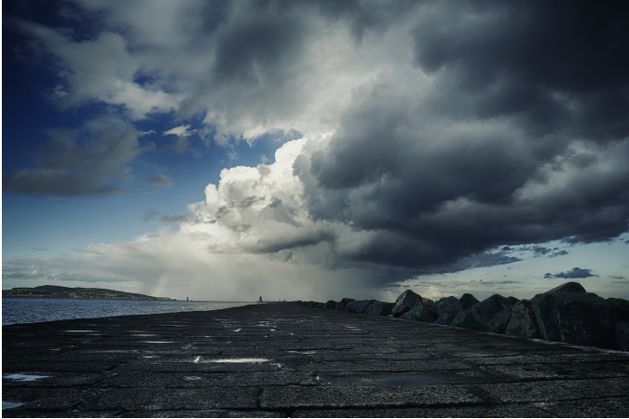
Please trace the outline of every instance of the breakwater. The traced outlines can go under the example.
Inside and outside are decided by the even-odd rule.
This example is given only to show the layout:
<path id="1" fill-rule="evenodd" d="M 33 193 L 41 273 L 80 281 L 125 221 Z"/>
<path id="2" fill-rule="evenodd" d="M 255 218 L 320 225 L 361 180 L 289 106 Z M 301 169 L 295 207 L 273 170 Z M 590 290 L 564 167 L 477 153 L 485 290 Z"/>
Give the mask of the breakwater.
<path id="1" fill-rule="evenodd" d="M 562 416 L 629 416 L 629 354 L 508 337 L 464 329 L 314 307 L 301 303 L 269 303 L 205 312 L 189 312 L 74 320 L 3 327 L 3 417 L 52 416 L 192 417 L 235 416 L 267 417 L 442 416 L 515 416 L 519 417 Z"/>
<path id="2" fill-rule="evenodd" d="M 330 300 L 326 303 L 310 303 L 311 305 L 355 313 L 381 315 L 417 321 L 458 327 L 518 337 L 539 339 L 605 348 L 629 351 L 629 301 L 617 298 L 604 299 L 595 294 L 587 292 L 578 282 L 568 282 L 541 294 L 537 294 L 531 300 L 503 296 L 495 294 L 482 301 L 478 301 L 473 295 L 465 294 L 459 298 L 453 296 L 442 298 L 436 301 L 424 298 L 410 290 L 403 292 L 393 304 L 374 300 L 357 300 L 350 298 L 344 298 L 338 302 Z"/>

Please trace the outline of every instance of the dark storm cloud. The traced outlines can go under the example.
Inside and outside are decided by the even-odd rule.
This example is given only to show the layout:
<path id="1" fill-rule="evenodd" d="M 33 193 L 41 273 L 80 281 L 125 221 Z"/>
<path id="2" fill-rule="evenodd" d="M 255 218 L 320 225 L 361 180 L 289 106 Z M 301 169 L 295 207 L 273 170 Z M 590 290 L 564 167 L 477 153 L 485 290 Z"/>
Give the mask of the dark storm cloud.
<path id="1" fill-rule="evenodd" d="M 535 257 L 536 256 L 542 256 L 546 255 L 550 253 L 552 249 L 547 247 L 535 245 L 533 246 L 532 246 L 530 250 L 533 251 Z"/>
<path id="2" fill-rule="evenodd" d="M 266 184 L 245 167 L 222 174 L 219 188 L 209 188 L 189 223 L 212 224 L 231 251 L 276 254 L 332 267 L 378 266 L 389 281 L 415 273 L 444 272 L 516 262 L 521 259 L 496 248 L 559 240 L 570 243 L 607 240 L 627 231 L 629 216 L 629 117 L 629 14 L 624 3 L 456 1 L 323 1 L 317 2 L 265 1 L 141 3 L 90 0 L 82 3 L 87 13 L 102 16 L 102 33 L 87 42 L 32 24 L 29 29 L 59 60 L 69 88 L 82 94 L 73 105 L 95 100 L 127 108 L 135 120 L 154 112 L 173 112 L 183 125 L 173 128 L 186 133 L 186 117 L 200 118 L 219 143 L 244 138 L 252 142 L 274 133 L 304 133 L 304 145 L 293 165 L 292 154 L 279 159 L 288 168 Z M 94 163 L 95 172 L 82 176 L 82 156 L 107 144 L 107 139 L 89 148 L 71 139 L 68 152 L 52 152 L 53 160 L 40 158 L 34 167 L 11 175 L 8 189 L 44 194 L 100 193 L 115 187 L 137 149 L 131 152 L 112 151 L 110 156 L 123 155 L 116 164 Z M 533 256 L 560 256 L 564 251 L 533 245 Z M 181 152 L 190 146 L 183 133 L 176 146 Z M 167 217 L 151 211 L 144 216 L 149 220 Z"/>
<path id="3" fill-rule="evenodd" d="M 575 267 L 570 270 L 564 272 L 560 272 L 555 274 L 547 273 L 544 276 L 544 278 L 549 279 L 555 278 L 568 279 L 580 279 L 592 277 L 599 277 L 594 273 L 593 273 L 591 269 L 586 269 Z"/>
<path id="4" fill-rule="evenodd" d="M 540 257 L 545 256 L 550 258 L 554 257 L 563 256 L 569 254 L 567 250 L 556 247 L 549 247 L 538 245 L 531 245 L 527 246 L 521 246 L 516 250 L 528 251 L 532 252 L 534 257 Z M 507 245 L 505 251 L 511 250 Z"/>
<path id="5" fill-rule="evenodd" d="M 270 79 L 277 83 L 275 79 L 285 77 L 285 71 L 290 70 L 290 62 L 297 58 L 298 50 L 303 41 L 304 31 L 304 23 L 297 18 L 287 18 L 271 14 L 262 19 L 258 16 L 253 15 L 234 25 L 230 25 L 229 29 L 222 32 L 215 55 L 215 65 L 213 70 L 215 75 L 227 82 L 231 79 L 245 79 L 249 81 L 254 81 L 258 78 Z"/>
<path id="6" fill-rule="evenodd" d="M 320 243 L 330 241 L 334 238 L 332 234 L 324 232 L 311 233 L 306 232 L 300 237 L 293 237 L 289 239 L 276 238 L 275 240 L 267 240 L 259 242 L 253 247 L 250 250 L 261 253 L 275 253 L 289 249 L 294 249 L 311 246 L 314 246 Z"/>
<path id="7" fill-rule="evenodd" d="M 566 238 L 572 241 L 592 241 L 608 239 L 627 230 L 629 194 L 624 186 L 629 180 L 629 171 L 623 161 L 629 150 L 629 143 L 621 141 L 609 146 L 565 149 L 558 155 L 536 156 L 534 144 L 530 145 L 516 127 L 471 128 L 467 131 L 435 127 L 425 129 L 425 125 L 440 124 L 437 120 L 413 107 L 375 106 L 370 103 L 358 107 L 357 117 L 346 117 L 343 127 L 334 137 L 328 149 L 298 159 L 295 169 L 305 183 L 310 213 L 319 219 L 340 221 L 374 233 L 361 249 L 352 256 L 367 261 L 419 267 L 436 264 L 448 264 L 457 259 L 503 244 L 520 244 Z"/>
<path id="8" fill-rule="evenodd" d="M 106 194 L 120 190 L 118 182 L 129 175 L 129 164 L 141 151 L 138 141 L 138 132 L 127 123 L 115 118 L 107 117 L 88 121 L 81 129 L 49 129 L 49 141 L 34 151 L 34 161 L 32 167 L 19 170 L 10 174 L 4 180 L 4 187 L 11 192 L 38 195 L 74 196 L 81 195 Z"/>
<path id="9" fill-rule="evenodd" d="M 206 51 L 199 51 L 201 56 L 206 55 L 203 74 L 198 81 L 186 81 L 188 90 L 179 110 L 180 114 L 187 116 L 208 112 L 210 116 L 208 121 L 227 130 L 229 134 L 237 134 L 232 126 L 240 126 L 242 117 L 248 123 L 268 124 L 277 118 L 278 114 L 293 115 L 304 106 L 290 89 L 300 89 L 294 79 L 299 76 L 300 66 L 304 59 L 305 47 L 312 34 L 312 7 L 305 5 L 300 9 L 281 2 L 234 2 L 223 8 L 224 20 L 216 24 L 204 24 L 197 29 L 197 37 L 190 39 L 185 48 L 192 52 L 198 48 L 199 42 L 206 42 Z M 212 20 L 216 13 L 204 13 L 201 18 Z"/>
<path id="10" fill-rule="evenodd" d="M 629 120 L 625 117 L 629 103 L 629 55 L 625 53 L 629 48 L 629 5 L 622 1 L 611 1 L 604 4 L 588 1 L 535 1 L 508 2 L 492 1 L 441 2 L 435 7 L 428 7 L 415 32 L 417 66 L 432 74 L 441 72 L 448 73 L 447 81 L 455 86 L 451 93 L 466 93 L 473 103 L 473 112 L 482 117 L 512 115 L 521 119 L 521 123 L 539 135 L 560 132 L 579 137 L 584 136 L 598 141 L 611 140 L 626 136 L 629 131 Z"/>
<path id="11" fill-rule="evenodd" d="M 515 245 L 561 239 L 571 243 L 607 240 L 627 231 L 629 216 L 629 169 L 625 163 L 629 153 L 629 55 L 629 24 L 624 2 L 598 7 L 583 2 L 560 4 L 541 2 L 437 2 L 424 5 L 414 33 L 416 67 L 432 76 L 431 88 L 416 91 L 410 83 L 401 90 L 397 79 L 383 80 L 354 94 L 354 101 L 326 148 L 304 153 L 295 163 L 295 172 L 304 182 L 309 211 L 315 219 L 339 221 L 371 233 L 362 246 L 343 256 L 349 259 L 422 269 L 437 266 L 456 266 L 456 261 L 501 245 Z M 548 255 L 557 257 L 566 253 L 558 249 Z"/>

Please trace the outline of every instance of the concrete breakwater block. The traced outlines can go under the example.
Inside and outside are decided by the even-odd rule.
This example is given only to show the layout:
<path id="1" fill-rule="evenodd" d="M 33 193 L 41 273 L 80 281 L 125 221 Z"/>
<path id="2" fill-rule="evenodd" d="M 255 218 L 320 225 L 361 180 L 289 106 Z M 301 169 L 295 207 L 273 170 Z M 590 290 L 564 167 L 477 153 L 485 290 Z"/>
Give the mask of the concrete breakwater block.
<path id="1" fill-rule="evenodd" d="M 435 302 L 409 290 L 404 291 L 392 306 L 391 312 L 366 309 L 377 304 L 388 304 L 372 300 L 357 301 L 350 298 L 344 298 L 339 302 L 329 301 L 323 306 L 328 309 L 341 310 L 356 313 L 390 315 L 404 319 L 458 327 L 525 338 L 540 338 L 545 340 L 629 351 L 629 301 L 616 298 L 604 299 L 595 294 L 587 292 L 579 283 L 569 282 L 543 293 L 535 295 L 531 300 L 520 300 L 495 294 L 480 302 L 471 294 L 464 294 L 460 299 L 452 296 L 442 298 Z"/>

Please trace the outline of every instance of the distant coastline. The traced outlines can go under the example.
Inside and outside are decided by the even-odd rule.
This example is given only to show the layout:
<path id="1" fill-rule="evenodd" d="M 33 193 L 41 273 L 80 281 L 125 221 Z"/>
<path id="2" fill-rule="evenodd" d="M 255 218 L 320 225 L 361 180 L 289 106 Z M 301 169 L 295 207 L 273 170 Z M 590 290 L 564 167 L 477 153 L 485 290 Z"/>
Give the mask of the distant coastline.
<path id="1" fill-rule="evenodd" d="M 177 300 L 165 297 L 158 297 L 137 293 L 133 293 L 109 289 L 97 288 L 63 287 L 63 286 L 44 285 L 36 287 L 20 287 L 2 291 L 2 297 L 19 297 L 42 298 L 65 298 L 88 299 L 136 300 L 173 301 Z"/>

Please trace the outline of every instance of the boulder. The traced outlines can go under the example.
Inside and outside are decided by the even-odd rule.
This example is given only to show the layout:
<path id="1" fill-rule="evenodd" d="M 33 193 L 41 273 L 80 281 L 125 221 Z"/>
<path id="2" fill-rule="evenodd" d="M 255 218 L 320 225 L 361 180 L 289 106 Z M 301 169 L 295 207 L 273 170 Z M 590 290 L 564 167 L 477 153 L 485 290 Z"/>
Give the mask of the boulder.
<path id="1" fill-rule="evenodd" d="M 579 283 L 569 282 L 544 293 L 536 295 L 532 300 L 533 306 L 542 338 L 547 340 L 565 342 L 582 345 L 588 345 L 615 348 L 616 344 L 614 325 L 618 319 L 617 311 L 609 302 L 593 293 L 587 293 Z"/>
<path id="2" fill-rule="evenodd" d="M 451 305 L 459 304 L 459 300 L 456 297 L 450 296 L 441 298 L 434 302 L 431 309 L 434 314 L 438 317 L 442 311 L 447 310 Z"/>
<path id="3" fill-rule="evenodd" d="M 615 328 L 615 332 L 616 342 L 617 348 L 623 351 L 629 351 L 629 321 L 621 321 L 616 324 Z"/>
<path id="4" fill-rule="evenodd" d="M 528 338 L 540 338 L 541 334 L 539 330 L 538 324 L 532 302 L 528 300 L 521 300 L 516 303 L 513 306 L 510 319 L 506 329 L 506 335 Z"/>
<path id="5" fill-rule="evenodd" d="M 476 304 L 480 303 L 479 302 L 473 295 L 466 293 L 464 294 L 463 294 L 459 300 L 460 305 L 461 303 L 462 310 L 467 310 L 469 309 Z"/>
<path id="6" fill-rule="evenodd" d="M 422 297 L 410 290 L 406 290 L 397 298 L 392 311 L 393 317 L 399 317 L 403 314 L 408 311 L 414 306 L 417 301 L 422 301 Z"/>
<path id="7" fill-rule="evenodd" d="M 495 294 L 485 300 L 458 314 L 451 324 L 454 326 L 489 332 L 504 334 L 510 319 L 513 305 L 511 300 L 500 295 Z"/>
<path id="8" fill-rule="evenodd" d="M 322 308 L 324 307 L 324 303 L 319 302 L 315 301 L 306 301 L 302 303 L 303 305 L 314 308 Z"/>
<path id="9" fill-rule="evenodd" d="M 422 299 L 418 300 L 412 308 L 400 316 L 400 318 L 410 320 L 420 321 L 425 322 L 432 322 L 437 318 L 434 314 L 431 309 L 434 303 L 428 299 Z"/>
<path id="10" fill-rule="evenodd" d="M 587 292 L 581 284 L 576 282 L 567 282 L 546 292 L 545 294 L 562 292 L 560 293 L 569 293 L 586 294 Z"/>
<path id="11" fill-rule="evenodd" d="M 325 304 L 324 306 L 326 309 L 335 310 L 340 309 L 340 304 L 333 300 L 328 300 Z"/>
<path id="12" fill-rule="evenodd" d="M 521 301 L 520 300 L 514 297 L 510 296 L 508 298 L 507 296 L 507 300 L 511 305 L 515 305 L 517 302 Z"/>
<path id="13" fill-rule="evenodd" d="M 485 320 L 480 317 L 476 312 L 472 311 L 472 309 L 468 309 L 461 312 L 455 317 L 451 323 L 451 326 L 459 327 L 476 330 L 486 331 L 490 330 Z"/>
<path id="14" fill-rule="evenodd" d="M 507 326 L 511 317 L 511 312 L 514 305 L 518 300 L 512 297 L 508 297 L 506 298 L 498 294 L 494 294 L 477 305 L 480 315 L 487 320 L 490 332 L 504 334 Z"/>
<path id="15" fill-rule="evenodd" d="M 379 315 L 384 316 L 390 315 L 392 313 L 392 309 L 394 305 L 393 303 L 389 303 L 378 301 L 372 301 L 366 308 L 364 312 L 367 314 Z"/>
<path id="16" fill-rule="evenodd" d="M 371 303 L 375 301 L 375 300 L 356 300 L 347 303 L 344 308 L 344 312 L 345 311 L 352 313 L 364 313 L 366 309 Z"/>
<path id="17" fill-rule="evenodd" d="M 451 324 L 454 319 L 463 309 L 459 300 L 455 297 L 451 296 L 442 298 L 435 302 L 432 306 L 431 311 L 436 317 L 434 323 L 443 325 L 447 325 Z"/>
<path id="18" fill-rule="evenodd" d="M 619 320 L 629 320 L 629 301 L 624 299 L 616 298 L 608 298 L 607 301 L 612 306 L 616 313 Z"/>
<path id="19" fill-rule="evenodd" d="M 352 302 L 356 301 L 355 299 L 349 298 L 342 298 L 337 305 L 337 309 L 342 310 L 344 310 L 347 305 Z"/>

